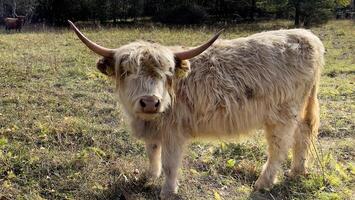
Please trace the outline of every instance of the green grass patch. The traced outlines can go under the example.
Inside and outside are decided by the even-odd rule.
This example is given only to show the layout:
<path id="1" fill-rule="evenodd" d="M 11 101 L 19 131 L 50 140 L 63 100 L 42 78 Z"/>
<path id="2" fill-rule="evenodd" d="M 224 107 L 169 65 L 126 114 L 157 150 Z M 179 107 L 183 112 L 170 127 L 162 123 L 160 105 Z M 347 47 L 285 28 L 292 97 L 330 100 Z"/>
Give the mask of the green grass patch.
<path id="1" fill-rule="evenodd" d="M 94 68 L 97 57 L 80 43 L 72 32 L 66 29 L 54 30 L 8 34 L 0 32 L 0 199 L 119 199 L 125 197 L 136 199 L 157 199 L 162 179 L 149 185 L 145 183 L 142 166 L 147 166 L 147 160 L 142 143 L 132 138 L 123 120 L 113 92 L 113 83 Z M 355 27 L 352 21 L 332 21 L 325 25 L 312 29 L 324 42 L 326 49 L 326 64 L 322 73 L 320 90 L 321 120 L 319 139 L 316 145 L 318 149 L 318 157 L 314 155 L 314 161 L 308 177 L 291 180 L 280 173 L 278 183 L 271 191 L 253 192 L 252 187 L 257 178 L 266 159 L 266 146 L 261 134 L 240 143 L 228 142 L 204 143 L 196 142 L 189 146 L 181 171 L 179 198 L 187 199 L 354 199 L 355 181 L 355 131 L 355 103 L 354 85 L 355 77 Z M 91 29 L 82 30 L 94 41 L 108 47 L 116 47 L 137 40 L 151 40 L 167 45 L 176 45 L 191 46 L 199 44 L 209 38 L 216 29 L 203 27 L 187 28 L 152 27 L 148 28 L 115 28 L 95 30 Z M 244 36 L 261 31 L 292 27 L 291 23 L 286 21 L 274 21 L 255 24 L 243 24 L 230 27 L 223 33 L 222 38 L 229 39 Z M 289 168 L 290 158 L 282 168 Z"/>

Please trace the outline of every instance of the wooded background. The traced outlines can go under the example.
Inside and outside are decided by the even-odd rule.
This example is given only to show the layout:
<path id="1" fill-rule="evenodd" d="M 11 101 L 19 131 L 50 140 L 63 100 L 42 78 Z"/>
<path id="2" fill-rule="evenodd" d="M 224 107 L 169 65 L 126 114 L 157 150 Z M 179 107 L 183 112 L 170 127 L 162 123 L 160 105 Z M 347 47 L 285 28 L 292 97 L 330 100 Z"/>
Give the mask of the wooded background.
<path id="1" fill-rule="evenodd" d="M 267 19 L 273 19 L 277 18 L 294 20 L 295 25 L 303 25 L 307 26 L 322 23 L 333 17 L 352 17 L 354 14 L 354 0 L 0 0 L 0 21 L 6 17 L 13 17 L 17 15 L 24 15 L 27 19 L 27 23 L 43 23 L 56 26 L 66 24 L 66 20 L 69 19 L 76 21 L 97 21 L 103 23 L 119 23 L 146 19 L 169 24 L 190 24 L 222 22 L 227 23 L 234 23 Z"/>

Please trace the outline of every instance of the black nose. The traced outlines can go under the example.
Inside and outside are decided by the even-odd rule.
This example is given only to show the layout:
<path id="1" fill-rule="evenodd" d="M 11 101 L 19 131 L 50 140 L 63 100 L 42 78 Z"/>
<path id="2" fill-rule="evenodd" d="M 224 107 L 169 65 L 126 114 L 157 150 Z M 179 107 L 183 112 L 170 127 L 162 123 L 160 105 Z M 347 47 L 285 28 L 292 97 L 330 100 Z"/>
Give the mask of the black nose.
<path id="1" fill-rule="evenodd" d="M 157 112 L 160 106 L 160 101 L 157 97 L 153 96 L 143 96 L 139 101 L 139 103 L 141 107 L 143 112 L 148 113 L 153 113 Z"/>

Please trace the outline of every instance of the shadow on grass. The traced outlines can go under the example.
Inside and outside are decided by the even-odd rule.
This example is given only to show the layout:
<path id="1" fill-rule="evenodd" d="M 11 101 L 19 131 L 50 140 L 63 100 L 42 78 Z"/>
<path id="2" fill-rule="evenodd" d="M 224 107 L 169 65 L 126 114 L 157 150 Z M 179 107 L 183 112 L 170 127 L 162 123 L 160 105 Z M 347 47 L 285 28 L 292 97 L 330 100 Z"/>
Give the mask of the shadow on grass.
<path id="1" fill-rule="evenodd" d="M 154 181 L 148 181 L 145 175 L 141 175 L 140 177 L 127 179 L 126 177 L 122 178 L 112 184 L 108 189 L 103 191 L 102 193 L 98 195 L 96 199 L 101 200 L 156 200 L 160 199 L 159 197 L 160 189 L 160 185 L 161 179 Z M 184 199 L 178 195 L 174 195 L 169 198 L 169 200 L 179 200 Z"/>
<path id="2" fill-rule="evenodd" d="M 97 199 L 102 200 L 106 200 L 110 199 L 115 200 L 122 200 L 145 199 L 158 199 L 160 190 L 159 189 L 157 185 L 152 184 L 148 184 L 145 176 L 142 176 L 138 178 L 131 178 L 127 179 L 126 177 L 123 177 L 116 181 L 117 182 L 112 183 L 108 189 L 103 191 L 98 197 Z"/>
<path id="3" fill-rule="evenodd" d="M 250 194 L 248 199 L 257 200 L 267 200 L 272 199 L 270 200 L 283 199 L 300 199 L 308 197 L 309 198 L 311 194 L 309 190 L 308 190 L 302 185 L 302 181 L 298 178 L 287 178 L 282 181 L 278 182 L 272 189 L 268 190 L 252 191 Z"/>

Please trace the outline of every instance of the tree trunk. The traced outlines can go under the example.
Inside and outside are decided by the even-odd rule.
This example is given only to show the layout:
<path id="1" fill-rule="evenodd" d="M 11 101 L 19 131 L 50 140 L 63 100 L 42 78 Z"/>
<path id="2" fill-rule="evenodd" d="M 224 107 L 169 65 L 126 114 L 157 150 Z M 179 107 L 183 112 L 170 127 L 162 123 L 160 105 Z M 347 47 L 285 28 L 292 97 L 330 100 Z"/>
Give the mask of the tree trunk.
<path id="1" fill-rule="evenodd" d="M 254 21 L 255 19 L 256 3 L 256 0 L 252 0 L 252 3 L 250 13 L 250 17 L 251 21 Z"/>
<path id="2" fill-rule="evenodd" d="M 297 1 L 295 5 L 295 21 L 294 23 L 296 27 L 299 27 L 300 25 L 300 3 Z"/>
<path id="3" fill-rule="evenodd" d="M 5 17 L 4 8 L 4 0 L 0 0 L 0 22 L 1 24 L 4 17 Z"/>
<path id="4" fill-rule="evenodd" d="M 16 11 L 17 7 L 16 0 L 12 0 L 12 17 L 17 17 Z"/>

